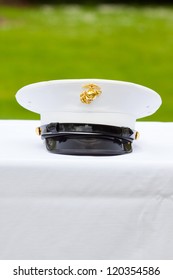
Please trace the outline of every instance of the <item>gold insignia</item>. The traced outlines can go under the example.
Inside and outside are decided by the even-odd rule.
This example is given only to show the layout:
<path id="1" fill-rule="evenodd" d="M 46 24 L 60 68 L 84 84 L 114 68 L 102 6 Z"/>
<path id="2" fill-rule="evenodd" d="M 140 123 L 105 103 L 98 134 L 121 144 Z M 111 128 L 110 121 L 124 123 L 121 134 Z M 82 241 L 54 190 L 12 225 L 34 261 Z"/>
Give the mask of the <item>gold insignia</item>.
<path id="1" fill-rule="evenodd" d="M 82 87 L 85 89 L 87 89 L 83 91 L 80 95 L 80 99 L 82 103 L 89 104 L 98 96 L 102 93 L 101 88 L 98 86 L 94 84 L 88 84 Z"/>

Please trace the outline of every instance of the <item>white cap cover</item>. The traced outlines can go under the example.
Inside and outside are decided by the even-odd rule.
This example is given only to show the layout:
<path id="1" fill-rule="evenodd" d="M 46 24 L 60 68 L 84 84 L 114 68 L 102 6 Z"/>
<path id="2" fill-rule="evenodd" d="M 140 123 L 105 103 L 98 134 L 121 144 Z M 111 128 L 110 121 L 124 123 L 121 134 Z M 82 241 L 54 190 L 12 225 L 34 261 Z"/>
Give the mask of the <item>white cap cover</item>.
<path id="1" fill-rule="evenodd" d="M 19 104 L 29 110 L 40 114 L 42 124 L 47 124 L 52 122 L 73 123 L 82 123 L 101 124 L 128 127 L 134 130 L 136 119 L 153 114 L 160 106 L 162 102 L 160 96 L 154 91 L 146 87 L 137 84 L 120 81 L 96 79 L 75 79 L 73 80 L 59 80 L 36 83 L 24 87 L 17 92 L 16 97 Z M 102 92 L 99 97 L 89 104 L 81 103 L 80 96 L 86 85 L 95 85 L 99 87 Z"/>

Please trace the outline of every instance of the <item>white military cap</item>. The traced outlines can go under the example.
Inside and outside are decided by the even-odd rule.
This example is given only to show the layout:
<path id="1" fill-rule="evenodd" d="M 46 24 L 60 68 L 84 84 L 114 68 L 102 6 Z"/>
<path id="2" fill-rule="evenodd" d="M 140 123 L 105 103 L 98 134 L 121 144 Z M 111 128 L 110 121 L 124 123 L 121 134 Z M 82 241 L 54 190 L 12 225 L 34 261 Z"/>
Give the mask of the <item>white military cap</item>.
<path id="1" fill-rule="evenodd" d="M 92 125 L 92 124 L 112 127 L 119 127 L 135 129 L 135 125 L 136 119 L 144 117 L 152 114 L 161 106 L 161 98 L 156 92 L 146 87 L 137 84 L 126 82 L 113 80 L 93 79 L 73 79 L 69 80 L 57 80 L 37 83 L 28 85 L 19 90 L 16 95 L 16 98 L 19 104 L 29 110 L 41 114 L 41 125 L 43 126 L 51 123 L 76 124 Z M 75 133 L 79 132 L 81 138 L 82 132 L 85 133 L 81 127 L 75 127 L 74 131 Z M 98 132 L 94 128 L 92 132 Z M 67 130 L 66 126 L 61 129 Z M 90 132 L 90 142 L 92 137 Z M 55 136 L 55 132 L 51 135 Z"/>

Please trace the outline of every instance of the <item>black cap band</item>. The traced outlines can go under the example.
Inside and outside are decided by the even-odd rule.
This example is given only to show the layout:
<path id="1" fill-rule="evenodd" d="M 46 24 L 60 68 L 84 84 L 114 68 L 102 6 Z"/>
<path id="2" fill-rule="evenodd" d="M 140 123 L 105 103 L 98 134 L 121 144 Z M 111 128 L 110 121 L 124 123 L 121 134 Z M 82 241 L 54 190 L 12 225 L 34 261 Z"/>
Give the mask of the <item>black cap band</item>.
<path id="1" fill-rule="evenodd" d="M 45 139 L 47 149 L 54 153 L 64 154 L 83 155 L 118 155 L 132 152 L 132 142 L 135 138 L 136 132 L 130 128 L 104 125 L 94 124 L 68 123 L 51 123 L 47 125 L 41 126 L 41 135 L 42 139 Z"/>

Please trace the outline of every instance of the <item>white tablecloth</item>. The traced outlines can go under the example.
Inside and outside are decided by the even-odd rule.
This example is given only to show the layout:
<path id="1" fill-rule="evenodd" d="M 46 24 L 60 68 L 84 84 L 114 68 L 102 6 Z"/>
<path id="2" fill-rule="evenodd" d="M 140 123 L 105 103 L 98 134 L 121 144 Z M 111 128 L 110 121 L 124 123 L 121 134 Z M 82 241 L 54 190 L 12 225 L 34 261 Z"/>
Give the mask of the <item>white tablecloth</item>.
<path id="1" fill-rule="evenodd" d="M 39 125 L 39 121 L 0 121 L 0 259 L 173 259 L 173 123 L 138 122 L 136 127 L 140 132 L 141 138 L 133 144 L 134 152 L 126 155 L 107 157 L 71 156 L 52 154 L 47 151 L 41 139 L 35 133 L 35 127 Z"/>

